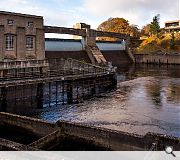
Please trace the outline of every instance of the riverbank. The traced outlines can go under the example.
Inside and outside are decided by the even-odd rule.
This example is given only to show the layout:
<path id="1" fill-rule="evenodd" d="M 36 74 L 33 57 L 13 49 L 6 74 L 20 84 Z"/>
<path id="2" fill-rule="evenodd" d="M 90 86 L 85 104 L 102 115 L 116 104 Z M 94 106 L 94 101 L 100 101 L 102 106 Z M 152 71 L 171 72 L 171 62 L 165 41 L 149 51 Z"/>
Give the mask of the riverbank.
<path id="1" fill-rule="evenodd" d="M 167 64 L 167 65 L 171 64 L 176 65 L 180 65 L 180 54 L 176 53 L 178 54 L 172 54 L 162 53 L 160 54 L 134 54 L 135 58 L 135 62 L 138 63 L 154 64 Z"/>

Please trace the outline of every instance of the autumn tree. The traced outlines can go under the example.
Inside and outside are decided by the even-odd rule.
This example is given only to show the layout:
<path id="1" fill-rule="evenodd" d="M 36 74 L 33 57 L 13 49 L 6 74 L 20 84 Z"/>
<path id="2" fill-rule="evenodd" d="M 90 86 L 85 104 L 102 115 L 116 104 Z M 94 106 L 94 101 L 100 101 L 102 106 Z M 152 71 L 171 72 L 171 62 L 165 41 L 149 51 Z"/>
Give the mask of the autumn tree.
<path id="1" fill-rule="evenodd" d="M 171 34 L 171 35 L 170 48 L 173 49 L 175 48 L 175 37 L 174 30 Z"/>
<path id="2" fill-rule="evenodd" d="M 151 24 L 146 24 L 148 25 L 143 26 L 141 30 L 141 35 L 144 36 L 149 36 L 151 34 L 150 29 Z"/>
<path id="3" fill-rule="evenodd" d="M 154 15 L 153 20 L 150 25 L 150 33 L 153 35 L 158 35 L 158 34 L 160 30 L 160 26 L 159 22 L 160 18 L 160 15 L 159 14 L 155 16 Z"/>
<path id="4" fill-rule="evenodd" d="M 99 25 L 100 26 L 96 29 L 100 31 L 112 32 L 121 33 L 128 34 L 135 37 L 139 36 L 139 30 L 137 25 L 130 25 L 128 21 L 126 19 L 122 18 L 109 18 L 108 20 Z M 102 37 L 104 38 L 100 38 L 98 39 L 105 40 L 118 40 L 114 38 Z"/>
<path id="5" fill-rule="evenodd" d="M 140 37 L 140 30 L 138 25 L 134 25 L 134 24 L 130 26 L 132 30 L 132 36 L 138 38 Z"/>

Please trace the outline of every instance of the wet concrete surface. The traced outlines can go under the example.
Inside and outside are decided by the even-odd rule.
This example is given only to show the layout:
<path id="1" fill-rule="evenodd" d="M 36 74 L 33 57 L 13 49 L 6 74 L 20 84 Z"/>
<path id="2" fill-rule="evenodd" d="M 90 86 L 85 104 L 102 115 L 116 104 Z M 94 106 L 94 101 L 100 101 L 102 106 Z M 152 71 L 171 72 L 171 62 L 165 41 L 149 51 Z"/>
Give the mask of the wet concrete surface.
<path id="1" fill-rule="evenodd" d="M 55 122 L 59 120 L 63 120 L 81 123 L 89 124 L 93 126 L 97 126 L 131 133 L 135 133 L 143 135 L 148 132 L 152 132 L 170 135 L 180 137 L 180 66 L 166 66 L 151 65 L 131 66 L 118 66 L 118 86 L 116 91 L 108 93 L 102 95 L 82 103 L 70 105 L 61 105 L 48 107 L 41 109 L 26 109 L 26 107 L 16 112 L 12 109 L 8 109 L 8 111 L 19 114 L 39 118 L 51 122 Z"/>

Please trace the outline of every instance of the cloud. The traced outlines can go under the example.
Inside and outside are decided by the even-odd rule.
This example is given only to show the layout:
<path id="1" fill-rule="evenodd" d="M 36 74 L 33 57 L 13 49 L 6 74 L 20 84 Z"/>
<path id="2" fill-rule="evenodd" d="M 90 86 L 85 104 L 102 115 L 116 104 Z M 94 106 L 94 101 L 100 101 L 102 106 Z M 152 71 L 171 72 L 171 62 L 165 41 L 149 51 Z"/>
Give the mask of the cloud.
<path id="1" fill-rule="evenodd" d="M 78 16 L 76 10 L 72 9 L 63 9 L 63 7 L 67 1 L 68 0 L 51 0 L 51 3 L 50 1 L 42 0 L 30 0 L 32 1 L 26 0 L 1 0 L 0 6 L 0 10 L 13 12 L 22 13 L 28 14 L 39 15 L 44 17 L 45 23 L 47 25 L 52 25 L 67 26 L 71 25 L 71 22 L 78 18 Z"/>
<path id="2" fill-rule="evenodd" d="M 70 0 L 0 0 L 0 10 L 16 12 L 21 13 L 32 14 L 44 16 L 45 24 L 48 25 L 55 25 L 59 26 L 72 27 L 72 25 L 78 22 L 83 22 L 91 24 L 92 28 L 97 28 L 99 24 L 106 20 L 110 17 L 123 17 L 129 20 L 131 24 L 136 24 L 140 26 L 144 25 L 150 22 L 153 16 L 157 14 L 161 14 L 161 19 L 162 25 L 164 21 L 169 20 L 178 19 L 179 7 L 178 0 L 78 0 L 74 1 Z"/>
<path id="3" fill-rule="evenodd" d="M 84 4 L 83 5 L 86 10 L 91 14 L 98 17 L 104 16 L 109 17 L 123 17 L 129 20 L 131 23 L 136 24 L 142 25 L 147 23 L 151 20 L 154 15 L 159 14 L 161 15 L 162 19 L 162 21 L 167 20 L 177 19 L 178 18 L 179 10 L 179 0 L 128 0 L 84 0 Z"/>

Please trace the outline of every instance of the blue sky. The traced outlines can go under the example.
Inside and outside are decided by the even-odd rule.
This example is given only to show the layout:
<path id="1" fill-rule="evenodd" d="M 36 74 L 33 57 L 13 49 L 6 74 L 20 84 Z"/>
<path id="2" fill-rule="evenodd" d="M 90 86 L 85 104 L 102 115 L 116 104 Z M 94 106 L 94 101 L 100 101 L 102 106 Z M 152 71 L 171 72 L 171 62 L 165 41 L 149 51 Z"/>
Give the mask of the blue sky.
<path id="1" fill-rule="evenodd" d="M 84 22 L 90 24 L 93 28 L 97 28 L 99 24 L 111 17 L 122 17 L 128 19 L 131 24 L 135 24 L 141 27 L 151 21 L 153 16 L 157 14 L 161 14 L 161 25 L 163 28 L 164 21 L 173 20 L 179 19 L 179 0 L 0 0 L 0 10 L 4 11 L 8 11 L 32 14 L 44 16 L 45 24 L 48 25 L 54 25 L 59 26 L 72 27 L 75 23 L 80 22 Z"/>

